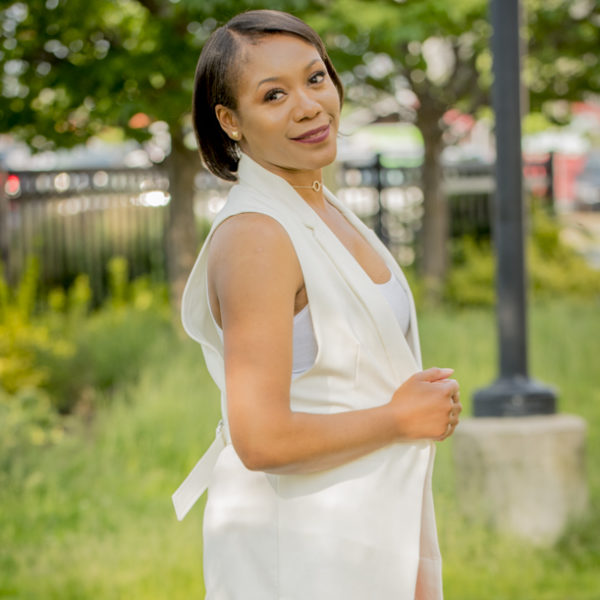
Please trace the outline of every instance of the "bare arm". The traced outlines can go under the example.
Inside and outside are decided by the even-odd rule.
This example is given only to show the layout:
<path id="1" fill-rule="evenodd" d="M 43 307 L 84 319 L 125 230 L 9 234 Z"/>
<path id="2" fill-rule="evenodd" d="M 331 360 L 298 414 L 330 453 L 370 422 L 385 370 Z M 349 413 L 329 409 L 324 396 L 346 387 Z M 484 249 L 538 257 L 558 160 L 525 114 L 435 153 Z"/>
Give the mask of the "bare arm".
<path id="1" fill-rule="evenodd" d="M 224 330 L 225 366 L 229 421 L 233 445 L 247 468 L 272 472 L 310 472 L 337 466 L 394 442 L 424 438 L 442 439 L 447 432 L 450 411 L 460 412 L 460 404 L 452 404 L 451 396 L 458 391 L 458 384 L 448 378 L 452 370 L 430 369 L 410 378 L 396 391 L 389 404 L 376 408 L 326 415 L 291 411 L 289 394 L 292 365 L 293 315 L 296 295 L 303 285 L 302 272 L 290 240 L 283 228 L 268 216 L 254 214 L 244 214 L 228 219 L 214 234 L 209 253 L 209 287 L 213 309 Z"/>

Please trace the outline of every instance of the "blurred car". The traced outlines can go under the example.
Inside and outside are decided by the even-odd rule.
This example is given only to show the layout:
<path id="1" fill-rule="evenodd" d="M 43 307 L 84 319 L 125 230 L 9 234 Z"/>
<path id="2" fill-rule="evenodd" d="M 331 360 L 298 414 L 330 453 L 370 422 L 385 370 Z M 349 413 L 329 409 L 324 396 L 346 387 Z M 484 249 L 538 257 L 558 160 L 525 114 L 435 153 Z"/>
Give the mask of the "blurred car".
<path id="1" fill-rule="evenodd" d="M 580 208 L 600 210 L 600 152 L 592 152 L 589 156 L 582 172 L 577 177 L 575 183 L 575 194 L 577 203 Z"/>

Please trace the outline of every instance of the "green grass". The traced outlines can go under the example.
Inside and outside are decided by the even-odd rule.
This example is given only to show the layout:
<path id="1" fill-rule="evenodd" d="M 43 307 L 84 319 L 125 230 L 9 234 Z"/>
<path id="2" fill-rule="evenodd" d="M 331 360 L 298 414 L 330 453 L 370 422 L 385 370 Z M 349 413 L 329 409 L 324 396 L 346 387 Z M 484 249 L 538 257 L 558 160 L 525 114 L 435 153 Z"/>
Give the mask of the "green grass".
<path id="1" fill-rule="evenodd" d="M 165 358 L 148 366 L 136 384 L 122 391 L 100 411 L 92 426 L 82 426 L 58 446 L 44 450 L 31 451 L 13 464 L 8 478 L 0 488 L 0 598 L 76 600 L 87 599 L 186 599 L 203 596 L 201 565 L 201 511 L 198 506 L 182 525 L 175 520 L 170 495 L 212 439 L 219 412 L 218 397 L 203 365 L 198 346 L 190 342 L 176 345 L 172 340 L 165 340 Z"/>
<path id="2" fill-rule="evenodd" d="M 23 449 L 0 476 L 0 598 L 47 600 L 127 599 L 136 600 L 203 598 L 202 576 L 201 506 L 196 506 L 183 523 L 176 522 L 170 500 L 171 493 L 211 441 L 219 410 L 217 393 L 204 368 L 199 346 L 189 341 L 179 341 L 173 336 L 163 336 L 137 379 L 99 409 L 91 425 L 74 425 L 64 441 L 54 447 Z M 588 422 L 588 458 L 592 508 L 586 522 L 573 526 L 553 549 L 537 549 L 504 534 L 483 529 L 463 519 L 455 497 L 451 439 L 439 445 L 434 482 L 440 540 L 444 559 L 445 596 L 447 600 L 595 600 L 600 598 L 600 467 L 593 459 L 600 452 L 600 388 L 597 383 L 600 315 L 597 304 L 554 303 L 535 306 L 530 312 L 530 339 L 531 375 L 558 388 L 560 411 L 582 415 Z M 441 311 L 422 314 L 420 323 L 425 365 L 454 365 L 467 415 L 472 392 L 494 379 L 496 334 L 493 313 L 485 310 Z"/>
<path id="3" fill-rule="evenodd" d="M 553 549 L 537 549 L 504 533 L 486 530 L 464 518 L 457 503 L 454 486 L 452 438 L 438 446 L 434 485 L 440 541 L 444 560 L 445 596 L 447 600 L 598 600 L 600 596 L 600 515 L 600 468 L 593 458 L 600 455 L 600 388 L 598 384 L 598 357 L 600 353 L 600 307 L 593 303 L 558 302 L 532 306 L 529 313 L 529 335 L 530 376 L 557 388 L 559 411 L 584 416 L 588 425 L 587 456 L 591 502 L 590 514 L 583 523 L 573 525 Z M 493 313 L 484 309 L 423 314 L 421 319 L 424 365 L 454 366 L 455 376 L 461 383 L 461 398 L 466 416 L 472 414 L 471 403 L 473 391 L 490 384 L 496 375 L 496 327 Z"/>

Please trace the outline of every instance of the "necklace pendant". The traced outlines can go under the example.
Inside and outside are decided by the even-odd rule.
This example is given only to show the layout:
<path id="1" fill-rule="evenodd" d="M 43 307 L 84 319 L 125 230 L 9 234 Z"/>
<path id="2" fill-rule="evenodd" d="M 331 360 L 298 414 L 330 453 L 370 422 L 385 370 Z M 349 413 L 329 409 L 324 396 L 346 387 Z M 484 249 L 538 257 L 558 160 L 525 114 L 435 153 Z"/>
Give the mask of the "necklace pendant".
<path id="1" fill-rule="evenodd" d="M 297 189 L 311 189 L 316 192 L 320 192 L 322 188 L 322 184 L 320 181 L 316 180 L 309 186 L 301 186 L 303 185 L 295 186 L 291 186 Z"/>

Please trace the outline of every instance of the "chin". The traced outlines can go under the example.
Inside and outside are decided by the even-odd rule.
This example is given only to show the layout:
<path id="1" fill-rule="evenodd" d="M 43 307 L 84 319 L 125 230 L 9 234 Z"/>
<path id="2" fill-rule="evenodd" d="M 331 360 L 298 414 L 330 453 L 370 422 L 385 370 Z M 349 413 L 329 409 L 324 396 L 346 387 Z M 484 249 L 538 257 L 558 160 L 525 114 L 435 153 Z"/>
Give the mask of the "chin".
<path id="1" fill-rule="evenodd" d="M 313 160 L 309 160 L 306 169 L 319 169 L 327 166 L 333 163 L 337 156 L 337 144 L 335 146 L 317 151 L 314 152 L 314 156 Z"/>

